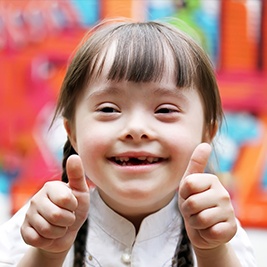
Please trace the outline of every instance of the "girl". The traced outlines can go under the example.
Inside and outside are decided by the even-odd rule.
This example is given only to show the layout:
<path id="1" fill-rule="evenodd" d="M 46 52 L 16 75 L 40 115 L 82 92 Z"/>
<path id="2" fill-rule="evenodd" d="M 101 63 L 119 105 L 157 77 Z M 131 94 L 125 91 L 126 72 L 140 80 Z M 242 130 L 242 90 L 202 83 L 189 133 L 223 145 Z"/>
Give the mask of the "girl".
<path id="1" fill-rule="evenodd" d="M 77 51 L 68 68 L 61 90 L 55 116 L 62 114 L 68 137 L 64 150 L 62 182 L 58 181 L 49 182 L 8 222 L 1 229 L 0 261 L 3 266 L 114 266 L 206 266 L 226 267 L 255 266 L 253 255 L 246 235 L 235 218 L 229 195 L 216 176 L 204 172 L 211 150 L 210 144 L 220 125 L 223 115 L 219 94 L 212 66 L 207 56 L 199 46 L 182 32 L 166 24 L 155 22 L 112 21 L 101 23 L 91 30 Z M 87 179 L 95 185 L 89 191 Z"/>

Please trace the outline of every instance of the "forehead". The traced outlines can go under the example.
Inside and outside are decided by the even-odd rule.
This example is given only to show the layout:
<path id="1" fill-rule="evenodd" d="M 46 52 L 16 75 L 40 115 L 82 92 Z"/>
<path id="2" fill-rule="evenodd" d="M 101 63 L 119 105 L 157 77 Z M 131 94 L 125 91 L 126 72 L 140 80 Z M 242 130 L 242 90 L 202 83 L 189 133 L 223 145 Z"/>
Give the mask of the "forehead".
<path id="1" fill-rule="evenodd" d="M 126 81 L 115 82 L 106 80 L 102 83 L 102 79 L 98 79 L 85 91 L 84 100 L 88 101 L 88 99 L 102 102 L 105 98 L 114 101 L 120 101 L 123 99 L 124 104 L 131 102 L 153 103 L 166 102 L 175 102 L 179 99 L 179 103 L 187 103 L 192 102 L 196 104 L 198 103 L 203 104 L 198 93 L 194 88 L 177 88 L 173 82 L 174 81 L 166 80 L 166 83 L 164 79 L 160 82 L 154 82 L 138 83 Z"/>

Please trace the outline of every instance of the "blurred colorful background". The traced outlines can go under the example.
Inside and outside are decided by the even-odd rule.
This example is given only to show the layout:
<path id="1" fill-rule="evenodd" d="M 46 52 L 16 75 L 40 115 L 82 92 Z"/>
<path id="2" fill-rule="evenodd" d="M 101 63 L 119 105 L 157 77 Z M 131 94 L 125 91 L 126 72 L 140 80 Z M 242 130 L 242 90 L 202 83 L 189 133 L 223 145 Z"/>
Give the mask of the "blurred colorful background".
<path id="1" fill-rule="evenodd" d="M 238 218 L 246 229 L 255 229 L 261 233 L 267 232 L 267 1 L 263 0 L 86 0 L 37 0 L 0 0 L 0 185 L 0 223 L 5 221 L 25 203 L 47 180 L 60 178 L 62 147 L 66 138 L 60 119 L 50 128 L 57 96 L 69 57 L 86 31 L 101 19 L 115 17 L 130 17 L 140 20 L 167 20 L 191 34 L 190 28 L 210 57 L 216 70 L 219 85 L 225 113 L 225 121 L 216 139 L 213 168 L 231 193 Z M 255 231 L 250 233 L 253 240 Z"/>

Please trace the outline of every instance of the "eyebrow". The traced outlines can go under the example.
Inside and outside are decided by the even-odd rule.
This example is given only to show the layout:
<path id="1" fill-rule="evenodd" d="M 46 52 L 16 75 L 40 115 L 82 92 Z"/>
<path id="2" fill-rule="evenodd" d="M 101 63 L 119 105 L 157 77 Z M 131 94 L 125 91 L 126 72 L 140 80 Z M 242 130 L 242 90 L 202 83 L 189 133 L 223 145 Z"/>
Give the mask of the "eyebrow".
<path id="1" fill-rule="evenodd" d="M 95 87 L 93 91 L 89 90 L 89 92 L 87 98 L 95 97 L 104 95 L 111 94 L 117 95 L 121 94 L 121 89 L 117 88 L 119 87 L 111 86 L 102 86 L 100 87 Z"/>
<path id="2" fill-rule="evenodd" d="M 185 94 L 183 92 L 187 90 L 188 89 L 175 87 L 174 88 L 172 87 L 158 87 L 154 90 L 154 94 L 159 95 L 165 95 L 170 96 L 186 98 Z"/>
<path id="3" fill-rule="evenodd" d="M 187 98 L 183 92 L 189 89 L 187 88 L 170 87 L 160 86 L 157 86 L 151 90 L 151 87 L 150 89 L 149 89 L 153 95 L 158 96 L 171 96 L 181 98 L 185 100 L 187 99 Z M 96 97 L 104 95 L 121 95 L 123 91 L 124 90 L 120 88 L 115 86 L 110 85 L 97 87 L 92 91 L 89 90 L 89 92 L 87 98 Z"/>

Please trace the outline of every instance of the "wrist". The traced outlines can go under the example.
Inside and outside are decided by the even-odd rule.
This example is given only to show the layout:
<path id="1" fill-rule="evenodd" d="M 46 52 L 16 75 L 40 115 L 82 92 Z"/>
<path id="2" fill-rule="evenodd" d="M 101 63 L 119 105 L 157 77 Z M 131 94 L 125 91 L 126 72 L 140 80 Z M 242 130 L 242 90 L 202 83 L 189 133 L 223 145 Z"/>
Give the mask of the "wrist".
<path id="1" fill-rule="evenodd" d="M 39 251 L 36 253 L 39 253 L 42 258 L 53 261 L 54 260 L 63 260 L 63 262 L 65 258 L 68 252 L 68 251 L 59 252 L 55 252 L 45 251 L 46 250 L 35 248 Z"/>
<path id="2" fill-rule="evenodd" d="M 228 248 L 228 244 L 226 243 L 213 248 L 202 248 L 194 247 L 193 245 L 193 249 L 195 253 L 198 258 L 203 258 L 203 259 L 207 258 L 212 259 L 210 258 L 215 257 L 217 258 L 223 256 L 225 254 L 227 254 Z"/>
<path id="3" fill-rule="evenodd" d="M 25 253 L 25 254 L 18 266 L 19 267 L 27 266 L 28 267 L 32 267 L 36 266 L 41 267 L 51 266 L 56 267 L 61 267 L 63 263 L 68 252 L 69 251 L 59 252 L 49 252 L 38 248 L 32 247 Z"/>
<path id="4" fill-rule="evenodd" d="M 198 267 L 210 266 L 214 266 L 221 267 L 219 266 L 237 267 L 241 266 L 239 261 L 234 251 L 229 243 L 225 243 L 216 247 L 208 249 L 202 249 L 194 247 L 193 248 L 197 259 Z"/>

